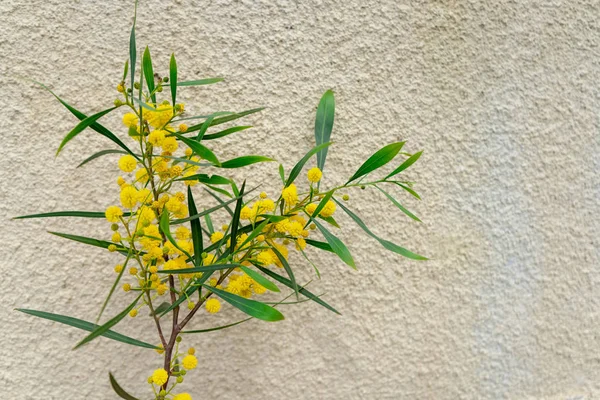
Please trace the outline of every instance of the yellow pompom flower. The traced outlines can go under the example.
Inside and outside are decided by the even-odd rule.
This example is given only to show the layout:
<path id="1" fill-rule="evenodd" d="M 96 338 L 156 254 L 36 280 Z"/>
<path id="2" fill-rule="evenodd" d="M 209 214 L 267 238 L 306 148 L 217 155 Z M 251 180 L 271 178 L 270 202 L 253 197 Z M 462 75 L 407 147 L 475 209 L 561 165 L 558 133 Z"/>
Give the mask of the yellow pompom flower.
<path id="1" fill-rule="evenodd" d="M 133 127 L 137 126 L 139 120 L 135 113 L 127 113 L 123 116 L 122 120 L 123 124 L 127 127 Z"/>
<path id="2" fill-rule="evenodd" d="M 182 365 L 185 369 L 190 370 L 196 368 L 198 361 L 196 357 L 194 355 L 188 354 L 188 355 L 184 357 L 182 361 Z"/>
<path id="3" fill-rule="evenodd" d="M 211 239 L 210 237 L 212 243 L 216 243 L 220 241 L 224 236 L 223 232 L 217 231 L 211 235 Z"/>
<path id="4" fill-rule="evenodd" d="M 167 292 L 169 288 L 168 287 L 166 284 L 159 284 L 157 288 L 156 289 L 158 294 L 162 296 L 163 295 Z"/>
<path id="5" fill-rule="evenodd" d="M 137 160 L 131 155 L 128 154 L 123 156 L 119 159 L 118 165 L 121 170 L 128 173 L 134 171 L 137 165 Z"/>
<path id="6" fill-rule="evenodd" d="M 152 375 L 152 380 L 156 385 L 160 386 L 164 385 L 167 381 L 169 376 L 166 370 L 161 368 L 154 371 Z"/>
<path id="7" fill-rule="evenodd" d="M 157 111 L 150 111 L 143 114 L 147 119 L 150 125 L 155 128 L 162 128 L 172 118 L 173 114 L 171 105 L 167 104 L 162 104 L 157 107 Z"/>
<path id="8" fill-rule="evenodd" d="M 114 266 L 114 270 L 116 273 L 120 273 L 123 269 L 123 265 L 119 265 L 121 264 Z"/>
<path id="9" fill-rule="evenodd" d="M 176 212 L 180 210 L 183 204 L 176 197 L 172 197 L 166 202 L 165 206 L 169 212 Z"/>
<path id="10" fill-rule="evenodd" d="M 256 258 L 258 262 L 264 266 L 267 266 L 274 263 L 275 261 L 269 251 L 262 251 L 262 252 L 258 254 Z"/>
<path id="11" fill-rule="evenodd" d="M 151 190 L 147 188 L 142 188 L 144 189 L 139 190 L 137 196 L 138 194 L 138 201 L 142 204 L 146 203 L 150 203 L 153 201 L 152 194 Z"/>
<path id="12" fill-rule="evenodd" d="M 240 219 L 244 220 L 248 220 L 252 219 L 252 210 L 247 206 L 243 206 L 240 212 Z"/>
<path id="13" fill-rule="evenodd" d="M 134 318 L 135 317 L 138 315 L 138 310 L 136 309 L 132 309 L 129 313 L 130 317 Z"/>
<path id="14" fill-rule="evenodd" d="M 266 192 L 261 192 L 259 196 L 262 199 L 266 199 L 268 196 Z"/>
<path id="15" fill-rule="evenodd" d="M 181 133 L 185 133 L 187 131 L 188 127 L 186 124 L 183 123 L 179 125 L 179 130 Z"/>
<path id="16" fill-rule="evenodd" d="M 119 232 L 114 232 L 111 238 L 111 241 L 115 243 L 119 243 L 121 240 L 121 236 Z"/>
<path id="17" fill-rule="evenodd" d="M 336 208 L 336 203 L 330 200 L 325 204 L 325 205 L 321 212 L 320 211 L 320 216 L 324 217 L 328 217 L 332 216 L 335 212 Z"/>
<path id="18" fill-rule="evenodd" d="M 181 393 L 174 396 L 173 400 L 193 400 L 191 396 L 187 393 Z"/>
<path id="19" fill-rule="evenodd" d="M 312 216 L 317 207 L 317 204 L 311 203 L 305 207 L 306 212 L 310 215 Z"/>
<path id="20" fill-rule="evenodd" d="M 119 176 L 117 179 L 117 184 L 120 186 L 124 185 L 126 182 L 123 177 Z"/>
<path id="21" fill-rule="evenodd" d="M 114 252 L 118 249 L 117 248 L 114 244 L 112 244 L 107 247 L 109 248 L 107 248 L 109 252 Z"/>
<path id="22" fill-rule="evenodd" d="M 287 224 L 287 230 L 290 235 L 295 237 L 301 235 L 303 230 L 303 225 L 296 221 L 292 221 Z"/>
<path id="23" fill-rule="evenodd" d="M 288 205 L 288 206 L 292 206 L 296 204 L 298 202 L 297 189 L 295 185 L 296 184 L 292 184 L 282 190 L 282 197 Z"/>
<path id="24" fill-rule="evenodd" d="M 190 157 L 193 153 L 193 152 L 190 148 L 186 148 L 185 151 L 185 153 L 184 151 L 186 157 Z"/>
<path id="25" fill-rule="evenodd" d="M 131 285 L 129 283 L 125 283 L 122 287 L 125 292 L 129 292 L 131 289 Z"/>
<path id="26" fill-rule="evenodd" d="M 106 209 L 105 213 L 106 219 L 110 222 L 114 223 L 119 221 L 119 217 L 123 216 L 123 211 L 117 206 L 111 206 Z"/>
<path id="27" fill-rule="evenodd" d="M 176 137 L 168 137 L 163 140 L 163 141 L 161 146 L 163 150 L 163 151 L 172 153 L 176 151 L 178 148 L 178 143 L 175 138 Z"/>
<path id="28" fill-rule="evenodd" d="M 189 239 L 191 234 L 190 230 L 188 228 L 181 226 L 176 229 L 175 234 L 177 239 L 184 240 Z"/>
<path id="29" fill-rule="evenodd" d="M 186 186 L 194 186 L 198 184 L 199 183 L 198 181 L 193 179 L 188 179 L 190 180 L 185 180 L 183 181 Z M 183 176 L 185 178 L 194 175 L 194 172 L 192 171 L 186 171 Z"/>
<path id="30" fill-rule="evenodd" d="M 322 172 L 319 168 L 315 167 L 315 168 L 310 169 L 307 174 L 307 177 L 310 182 L 315 183 L 319 182 L 321 180 L 322 176 Z"/>
<path id="31" fill-rule="evenodd" d="M 147 183 L 149 180 L 148 172 L 144 166 L 136 171 L 135 176 L 136 181 L 142 183 Z"/>
<path id="32" fill-rule="evenodd" d="M 162 144 L 165 138 L 167 132 L 166 131 L 157 129 L 157 130 L 152 131 L 148 136 L 148 142 L 152 144 L 154 146 L 158 147 L 162 146 Z"/>
<path id="33" fill-rule="evenodd" d="M 154 212 L 151 208 L 146 206 L 142 206 L 138 211 L 138 220 L 141 227 L 143 227 L 148 225 L 153 222 L 153 221 L 156 217 L 156 216 Z"/>
<path id="34" fill-rule="evenodd" d="M 305 249 L 306 247 L 306 242 L 304 238 L 297 238 L 296 241 L 296 249 L 300 251 Z"/>
<path id="35" fill-rule="evenodd" d="M 134 186 L 125 186 L 121 191 L 120 195 L 120 199 L 122 204 L 125 208 L 134 208 L 138 201 L 138 193 Z"/>
<path id="36" fill-rule="evenodd" d="M 216 260 L 216 256 L 212 254 L 208 254 L 203 260 L 203 265 L 205 266 L 212 265 Z"/>
<path id="37" fill-rule="evenodd" d="M 206 301 L 205 307 L 208 312 L 213 314 L 219 312 L 221 307 L 220 301 L 214 298 L 211 298 Z"/>
<path id="38" fill-rule="evenodd" d="M 174 178 L 174 177 L 178 177 L 183 171 L 182 167 L 178 165 L 174 165 L 176 166 L 172 166 L 169 172 L 169 175 Z"/>
<path id="39" fill-rule="evenodd" d="M 158 348 L 154 350 L 159 354 L 163 354 L 164 352 L 164 348 L 162 344 L 162 343 L 155 346 Z"/>
<path id="40" fill-rule="evenodd" d="M 196 351 L 194 347 L 190 347 L 188 350 L 188 354 L 192 355 L 196 355 L 195 354 Z"/>

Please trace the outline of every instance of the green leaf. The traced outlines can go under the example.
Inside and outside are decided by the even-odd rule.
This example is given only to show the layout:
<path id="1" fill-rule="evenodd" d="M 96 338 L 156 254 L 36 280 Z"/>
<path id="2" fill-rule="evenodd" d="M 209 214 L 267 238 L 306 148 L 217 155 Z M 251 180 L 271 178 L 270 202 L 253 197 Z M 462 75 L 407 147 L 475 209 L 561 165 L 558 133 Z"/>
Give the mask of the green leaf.
<path id="1" fill-rule="evenodd" d="M 233 254 L 235 250 L 237 243 L 237 237 L 240 219 L 241 210 L 243 205 L 243 199 L 246 181 L 244 180 L 239 194 L 234 213 L 231 223 L 230 248 L 230 253 Z"/>
<path id="2" fill-rule="evenodd" d="M 139 157 L 130 150 L 122 141 L 106 128 L 97 122 L 96 122 L 88 126 L 92 129 L 98 133 L 106 137 L 115 143 L 137 159 L 139 161 L 141 161 Z M 49 92 L 64 106 L 76 117 L 81 121 L 87 118 L 87 116 L 64 101 L 59 97 L 52 91 L 47 87 L 41 83 L 36 81 L 31 81 L 33 82 Z"/>
<path id="3" fill-rule="evenodd" d="M 117 246 L 117 251 L 123 251 L 128 252 L 129 249 L 120 245 L 106 241 L 91 238 L 75 235 L 56 232 L 48 231 L 48 233 L 61 237 L 82 243 L 107 249 L 109 245 L 113 244 Z"/>
<path id="4" fill-rule="evenodd" d="M 15 217 L 12 219 L 44 218 L 51 217 L 72 217 L 95 218 L 105 218 L 105 213 L 101 212 L 77 211 L 60 211 L 56 212 L 52 212 L 36 214 L 27 215 Z M 129 214 L 127 212 L 127 217 Z"/>
<path id="5" fill-rule="evenodd" d="M 77 168 L 78 168 L 94 160 L 95 159 L 108 154 L 127 154 L 127 152 L 121 150 L 107 149 L 108 150 L 103 150 L 96 153 L 87 158 L 78 165 Z"/>
<path id="6" fill-rule="evenodd" d="M 335 191 L 330 191 L 326 193 L 326 194 L 319 203 L 317 207 L 310 217 L 314 218 L 319 215 L 319 214 L 324 207 L 331 198 L 334 192 Z M 310 224 L 308 223 L 308 221 L 306 225 Z"/>
<path id="7" fill-rule="evenodd" d="M 99 326 L 90 322 L 79 319 L 58 314 L 55 314 L 42 311 L 27 309 L 15 309 L 18 311 L 41 318 L 61 323 L 67 325 L 90 332 L 94 331 Z M 157 346 L 137 340 L 110 330 L 106 330 L 101 336 L 117 341 L 128 344 L 140 347 L 152 349 L 157 349 Z"/>
<path id="8" fill-rule="evenodd" d="M 156 96 L 154 92 L 155 90 L 154 74 L 153 70 L 151 57 L 150 52 L 148 46 L 146 46 L 145 50 L 142 57 L 142 61 L 143 71 L 146 81 L 147 86 L 153 103 L 155 105 L 157 104 L 156 100 Z"/>
<path id="9" fill-rule="evenodd" d="M 226 202 L 221 199 L 221 198 L 211 191 L 207 189 L 205 189 L 205 191 L 221 204 L 229 214 L 232 218 L 234 214 L 233 212 Z M 238 199 L 241 197 L 239 196 L 235 198 Z"/>
<path id="10" fill-rule="evenodd" d="M 277 286 L 260 274 L 253 270 L 243 265 L 239 267 L 249 276 L 255 281 L 262 286 L 271 291 L 276 292 L 280 292 L 280 290 Z"/>
<path id="11" fill-rule="evenodd" d="M 86 128 L 95 123 L 98 119 L 112 111 L 118 107 L 112 107 L 100 112 L 93 115 L 85 118 L 78 123 L 65 137 L 62 141 L 56 153 L 56 157 L 67 143 L 80 133 Z"/>
<path id="12" fill-rule="evenodd" d="M 367 234 L 375 239 L 385 248 L 396 253 L 408 258 L 416 260 L 427 260 L 427 258 L 414 253 L 393 243 L 378 237 L 371 231 L 368 228 L 360 218 L 336 199 L 333 199 Z"/>
<path id="13" fill-rule="evenodd" d="M 202 266 L 190 268 L 171 270 L 158 270 L 157 273 L 176 275 L 181 274 L 189 274 L 209 272 L 239 267 L 242 265 L 237 263 L 235 264 L 213 264 L 206 266 Z"/>
<path id="14" fill-rule="evenodd" d="M 385 191 L 376 185 L 374 186 L 380 191 L 397 207 L 404 213 L 415 221 L 422 222 L 420 219 L 411 212 L 404 207 L 395 199 L 389 194 Z"/>
<path id="15" fill-rule="evenodd" d="M 244 156 L 233 159 L 223 162 L 220 166 L 220 168 L 227 168 L 231 169 L 234 168 L 238 168 L 257 163 L 262 162 L 270 162 L 275 160 L 267 157 L 256 155 L 247 155 L 249 156 Z"/>
<path id="16" fill-rule="evenodd" d="M 330 141 L 330 139 L 334 121 L 335 109 L 335 101 L 333 92 L 330 89 L 323 94 L 318 106 L 315 123 L 315 134 L 316 146 Z M 317 153 L 317 166 L 322 171 L 324 167 L 328 149 L 324 148 Z"/>
<path id="17" fill-rule="evenodd" d="M 203 285 L 206 289 L 211 291 L 225 301 L 247 314 L 258 319 L 271 322 L 283 320 L 284 316 L 276 309 L 261 302 L 245 298 L 204 284 Z"/>
<path id="18" fill-rule="evenodd" d="M 193 152 L 202 158 L 212 163 L 217 166 L 221 165 L 214 153 L 206 147 L 200 143 L 196 141 L 175 133 L 174 135 L 184 142 Z"/>
<path id="19" fill-rule="evenodd" d="M 201 255 L 203 251 L 203 240 L 202 233 L 201 224 L 199 219 L 195 219 L 190 221 L 191 227 L 192 238 L 195 260 L 195 265 L 201 265 Z M 188 206 L 189 214 L 193 215 L 197 214 L 197 210 L 193 196 L 193 194 L 190 186 L 189 185 L 187 190 L 188 198 Z"/>
<path id="20" fill-rule="evenodd" d="M 292 284 L 292 288 L 293 288 L 297 298 L 298 296 L 298 287 L 293 271 L 285 258 L 279 251 L 275 246 L 271 246 L 271 249 L 275 254 L 278 258 L 282 264 L 288 275 Z"/>
<path id="21" fill-rule="evenodd" d="M 323 235 L 335 254 L 337 254 L 339 258 L 352 268 L 356 269 L 354 261 L 349 251 L 342 241 L 330 232 L 319 222 L 315 219 L 311 219 L 316 225 Z"/>
<path id="22" fill-rule="evenodd" d="M 319 216 L 319 218 L 325 221 L 331 225 L 337 228 L 340 228 L 339 224 L 336 221 L 332 216 L 327 217 Z"/>
<path id="23" fill-rule="evenodd" d="M 284 185 L 285 183 L 285 175 L 284 168 L 282 164 L 280 164 L 278 169 L 281 180 Z"/>
<path id="24" fill-rule="evenodd" d="M 135 30 L 137 15 L 137 10 L 138 0 L 136 0 L 135 3 L 134 14 L 134 18 L 130 35 L 129 52 L 130 52 L 131 78 L 130 86 L 132 95 L 133 97 L 135 75 L 136 61 L 136 47 Z"/>
<path id="25" fill-rule="evenodd" d="M 181 334 L 205 333 L 207 332 L 216 331 L 224 329 L 235 326 L 248 321 L 252 319 L 253 318 L 246 318 L 246 319 L 238 321 L 237 322 L 221 326 L 210 328 L 194 330 L 186 331 L 182 331 Z"/>
<path id="26" fill-rule="evenodd" d="M 175 179 L 174 181 L 179 181 L 194 180 L 205 184 L 212 185 L 229 185 L 231 181 L 227 178 L 217 175 L 212 175 L 210 176 L 206 174 L 194 174 L 196 175 L 191 175 Z"/>
<path id="27" fill-rule="evenodd" d="M 159 314 L 167 310 L 171 305 L 172 304 L 166 301 L 164 302 L 163 302 L 157 307 L 154 310 L 155 315 L 161 315 Z M 152 316 L 152 312 L 148 315 Z"/>
<path id="28" fill-rule="evenodd" d="M 161 230 L 165 236 L 175 247 L 181 251 L 191 260 L 193 259 L 190 254 L 179 246 L 177 242 L 173 237 L 170 231 L 169 211 L 165 208 L 162 213 L 160 219 L 159 225 Z"/>
<path id="29" fill-rule="evenodd" d="M 223 78 L 206 78 L 204 79 L 188 81 L 177 82 L 177 86 L 192 86 L 207 85 L 216 83 L 220 82 L 224 80 Z M 171 85 L 171 82 L 169 82 L 169 85 Z"/>
<path id="30" fill-rule="evenodd" d="M 79 348 L 85 344 L 88 343 L 98 337 L 101 336 L 112 327 L 122 320 L 136 305 L 143 294 L 142 291 L 135 300 L 125 309 L 120 313 L 102 325 L 93 330 L 92 332 L 77 344 L 74 348 L 74 350 Z"/>
<path id="31" fill-rule="evenodd" d="M 124 71 L 122 80 L 125 81 L 125 79 L 126 79 L 129 66 L 129 60 L 126 60 L 124 67 Z"/>
<path id="32" fill-rule="evenodd" d="M 177 81 L 177 65 L 174 53 L 172 53 L 170 60 L 170 78 L 169 78 L 172 100 L 172 104 L 174 107 L 176 103 Z"/>
<path id="33" fill-rule="evenodd" d="M 202 141 L 203 138 L 207 130 L 211 123 L 214 118 L 214 116 L 209 116 L 204 122 L 201 127 L 198 134 L 196 139 L 194 139 L 198 142 Z"/>
<path id="34" fill-rule="evenodd" d="M 254 113 L 260 112 L 260 111 L 264 110 L 264 106 L 260 108 L 257 108 L 225 116 L 218 118 L 213 119 L 213 120 L 209 126 L 213 126 L 232 121 Z M 186 132 L 190 132 L 189 133 L 200 130 L 203 124 L 198 124 L 196 125 L 190 126 Z"/>
<path id="35" fill-rule="evenodd" d="M 119 272 L 117 277 L 113 283 L 113 284 L 104 302 L 96 319 L 95 323 L 97 324 L 102 316 L 104 311 L 110 300 L 118 284 L 124 273 L 127 266 L 128 261 L 130 260 L 131 254 L 128 254 L 124 264 L 123 265 L 120 272 Z"/>
<path id="36" fill-rule="evenodd" d="M 394 171 L 387 175 L 385 179 L 387 179 L 403 171 L 408 168 L 418 160 L 423 152 L 424 151 L 419 151 L 421 152 L 416 153 L 410 157 L 405 161 L 396 169 Z"/>
<path id="37" fill-rule="evenodd" d="M 138 399 L 127 393 L 117 382 L 113 375 L 109 371 L 109 379 L 112 387 L 116 394 L 123 399 L 128 400 L 138 400 Z"/>
<path id="38" fill-rule="evenodd" d="M 301 286 L 298 290 L 299 293 L 308 298 L 339 315 L 341 315 L 338 311 L 315 295 L 306 289 Z M 257 268 L 267 275 L 288 287 L 294 289 L 294 283 L 286 278 L 266 268 L 256 265 Z"/>
<path id="39" fill-rule="evenodd" d="M 307 244 L 325 251 L 334 252 L 332 248 L 328 243 L 310 239 L 305 239 L 305 240 Z"/>
<path id="40" fill-rule="evenodd" d="M 396 142 L 388 145 L 379 150 L 375 153 L 368 159 L 362 165 L 350 179 L 345 183 L 347 184 L 354 180 L 371 172 L 381 167 L 391 161 L 398 153 L 404 144 L 404 142 Z"/>
<path id="41" fill-rule="evenodd" d="M 407 186 L 397 182 L 395 182 L 396 184 L 405 190 L 413 196 L 418 199 L 421 200 L 420 196 L 412 189 Z"/>
<path id="42" fill-rule="evenodd" d="M 306 163 L 313 155 L 326 148 L 333 143 L 329 142 L 318 145 L 312 149 L 295 165 L 290 174 L 284 186 L 287 187 L 294 182 L 294 181 L 299 174 Z"/>
<path id="43" fill-rule="evenodd" d="M 220 138 L 236 132 L 242 131 L 253 127 L 251 126 L 237 126 L 235 127 L 229 128 L 219 132 L 217 132 L 213 134 L 208 134 L 204 135 L 203 140 L 212 140 Z"/>

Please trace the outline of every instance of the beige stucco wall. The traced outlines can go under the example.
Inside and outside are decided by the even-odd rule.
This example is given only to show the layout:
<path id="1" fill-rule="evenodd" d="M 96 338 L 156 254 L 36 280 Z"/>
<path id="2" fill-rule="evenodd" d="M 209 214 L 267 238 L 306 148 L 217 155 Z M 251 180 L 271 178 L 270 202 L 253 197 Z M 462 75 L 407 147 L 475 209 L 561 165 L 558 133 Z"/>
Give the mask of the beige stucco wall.
<path id="1" fill-rule="evenodd" d="M 207 367 L 189 374 L 185 385 L 196 399 L 503 399 L 591 399 L 600 397 L 600 255 L 599 251 L 600 139 L 598 129 L 600 65 L 599 3 L 591 0 L 515 1 L 220 1 L 140 1 L 138 45 L 150 44 L 157 70 L 166 73 L 169 53 L 177 53 L 181 79 L 224 75 L 226 82 L 209 88 L 186 90 L 183 95 L 192 114 L 266 106 L 267 110 L 246 120 L 256 128 L 221 142 L 213 148 L 224 159 L 251 152 L 272 156 L 289 168 L 312 146 L 314 113 L 319 96 L 330 87 L 336 92 L 337 108 L 333 147 L 328 156 L 328 183 L 343 182 L 367 156 L 384 144 L 406 138 L 408 151 L 426 150 L 420 161 L 406 173 L 423 197 L 421 203 L 397 191 L 400 200 L 424 220 L 421 224 L 409 220 L 376 192 L 351 192 L 350 204 L 378 234 L 432 258 L 427 262 L 412 262 L 385 251 L 345 217 L 343 234 L 360 267 L 355 273 L 331 255 L 315 255 L 324 278 L 310 285 L 343 313 L 341 318 L 310 302 L 283 309 L 287 320 L 271 324 L 254 321 L 233 329 L 189 338 Z M 146 400 L 146 376 L 161 363 L 156 353 L 101 339 L 76 352 L 70 350 L 83 333 L 15 312 L 14 307 L 28 307 L 93 319 L 114 277 L 111 271 L 117 256 L 48 235 L 46 229 L 108 238 L 106 222 L 65 219 L 14 221 L 9 217 L 33 212 L 71 209 L 102 210 L 117 199 L 115 156 L 104 158 L 77 170 L 77 162 L 111 143 L 93 132 L 82 133 L 57 160 L 53 157 L 60 140 L 77 122 L 47 93 L 18 77 L 42 80 L 72 104 L 90 114 L 111 105 L 126 56 L 132 12 L 131 1 L 20 1 L 0 1 L 0 102 L 1 116 L 0 198 L 2 261 L 0 376 L 2 398 L 37 399 L 113 399 L 106 372 L 112 370 L 126 388 Z M 278 181 L 275 163 L 236 172 L 253 184 Z M 150 341 L 155 340 L 150 322 L 139 319 L 116 330 Z M 296 274 L 304 280 L 312 278 L 311 268 L 298 258 Z M 229 308 L 222 317 L 198 323 L 200 327 L 241 316 Z M 122 310 L 127 297 L 120 293 L 108 314 Z M 115 130 L 121 129 L 117 114 L 102 121 Z"/>

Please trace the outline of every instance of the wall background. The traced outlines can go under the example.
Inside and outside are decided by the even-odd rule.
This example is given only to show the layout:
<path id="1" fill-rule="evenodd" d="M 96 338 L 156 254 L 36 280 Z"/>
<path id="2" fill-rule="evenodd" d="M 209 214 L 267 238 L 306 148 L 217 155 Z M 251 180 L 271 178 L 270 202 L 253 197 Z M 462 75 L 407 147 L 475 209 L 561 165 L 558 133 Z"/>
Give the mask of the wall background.
<path id="1" fill-rule="evenodd" d="M 206 367 L 187 376 L 193 398 L 244 399 L 590 399 L 600 397 L 600 245 L 600 186 L 599 83 L 600 5 L 593 0 L 511 1 L 237 1 L 142 1 L 138 17 L 138 48 L 150 44 L 156 70 L 166 74 L 170 52 L 177 54 L 181 79 L 224 75 L 225 84 L 184 91 L 187 108 L 194 113 L 268 106 L 267 110 L 246 120 L 256 127 L 214 147 L 223 160 L 244 153 L 264 154 L 282 161 L 288 170 L 313 144 L 312 130 L 317 100 L 328 87 L 336 92 L 337 115 L 327 166 L 327 181 L 336 183 L 351 175 L 362 161 L 385 143 L 407 138 L 407 151 L 425 150 L 424 156 L 405 176 L 418 182 L 421 203 L 398 191 L 396 196 L 425 222 L 413 223 L 376 192 L 351 192 L 351 207 L 369 220 L 374 232 L 432 258 L 430 262 L 412 262 L 384 251 L 345 217 L 343 237 L 357 260 L 359 271 L 355 273 L 332 256 L 313 257 L 322 267 L 323 280 L 310 285 L 344 313 L 340 318 L 311 303 L 285 309 L 286 321 L 275 324 L 249 322 L 246 326 L 194 338 Z M 77 123 L 48 93 L 17 77 L 31 77 L 45 82 L 67 101 L 90 114 L 111 105 L 127 54 L 133 1 L 14 1 L 0 2 L 0 97 L 2 144 L 0 162 L 0 208 L 4 254 L 2 265 L 0 375 L 3 397 L 26 399 L 113 399 L 106 372 L 112 370 L 126 389 L 141 396 L 146 393 L 145 378 L 159 363 L 157 354 L 103 339 L 76 352 L 69 351 L 83 333 L 12 311 L 15 307 L 37 308 L 92 320 L 113 280 L 114 255 L 45 234 L 46 229 L 108 238 L 106 222 L 59 219 L 13 221 L 8 218 L 32 212 L 69 209 L 102 210 L 117 199 L 116 158 L 104 158 L 77 170 L 78 161 L 111 144 L 93 132 L 82 133 L 57 160 L 53 155 L 64 134 Z M 275 163 L 239 172 L 253 183 L 277 180 Z M 139 319 L 135 323 L 118 331 L 152 341 L 153 327 Z M 310 267 L 299 261 L 297 275 L 306 280 L 313 278 Z M 122 132 L 118 115 L 103 119 L 103 124 Z M 107 315 L 122 309 L 126 296 L 120 294 Z M 235 318 L 233 309 L 223 319 Z"/>

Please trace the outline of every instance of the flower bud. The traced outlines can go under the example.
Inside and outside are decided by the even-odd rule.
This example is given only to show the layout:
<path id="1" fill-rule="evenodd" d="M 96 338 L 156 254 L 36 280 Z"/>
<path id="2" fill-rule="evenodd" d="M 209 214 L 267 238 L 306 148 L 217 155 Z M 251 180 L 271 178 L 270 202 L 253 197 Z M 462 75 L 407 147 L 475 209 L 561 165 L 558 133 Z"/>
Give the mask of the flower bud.
<path id="1" fill-rule="evenodd" d="M 119 99 L 115 99 L 113 103 L 115 107 L 119 107 L 123 105 L 123 102 Z"/>
<path id="2" fill-rule="evenodd" d="M 350 196 L 346 194 L 345 195 L 344 194 L 342 198 L 344 201 L 348 201 L 350 197 L 348 197 Z"/>
<path id="3" fill-rule="evenodd" d="M 138 90 L 140 89 L 140 84 L 139 82 L 135 82 L 134 84 L 134 88 Z"/>
<path id="4" fill-rule="evenodd" d="M 114 223 L 112 224 L 111 225 L 111 230 L 113 231 L 117 231 L 119 228 L 118 224 Z"/>
<path id="5" fill-rule="evenodd" d="M 178 376 L 180 377 L 177 377 L 176 381 L 178 382 L 176 383 L 182 383 L 184 379 L 182 376 Z"/>

